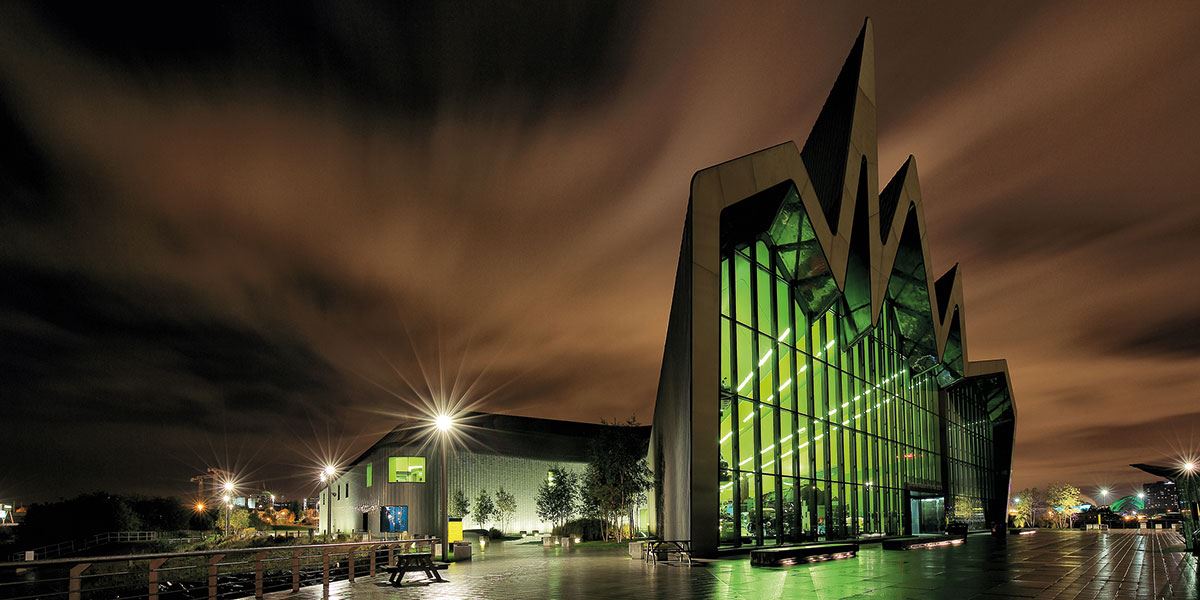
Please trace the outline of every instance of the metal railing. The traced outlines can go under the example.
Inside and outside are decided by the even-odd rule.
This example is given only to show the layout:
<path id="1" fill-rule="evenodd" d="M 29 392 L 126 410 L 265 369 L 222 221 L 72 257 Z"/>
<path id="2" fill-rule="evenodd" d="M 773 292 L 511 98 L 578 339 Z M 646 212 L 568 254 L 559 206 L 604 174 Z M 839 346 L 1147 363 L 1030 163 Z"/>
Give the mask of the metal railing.
<path id="1" fill-rule="evenodd" d="M 14 553 L 10 559 L 14 561 L 23 560 L 27 552 L 33 552 L 34 559 L 46 559 L 82 551 L 99 546 L 116 543 L 126 543 L 153 542 L 162 539 L 168 539 L 169 535 L 155 531 L 122 531 L 101 533 L 79 540 L 71 540 L 43 546 L 26 551 Z M 176 535 L 173 540 L 183 539 Z"/>
<path id="2" fill-rule="evenodd" d="M 184 599 L 261 598 L 265 592 L 286 591 L 298 592 L 302 586 L 319 585 L 328 586 L 331 581 L 346 579 L 353 582 L 357 576 L 374 576 L 380 565 L 394 564 L 396 554 L 411 553 L 433 554 L 436 538 L 419 538 L 410 540 L 274 546 L 167 553 L 71 558 L 0 563 L 0 598 L 12 600 L 55 599 L 78 600 L 108 598 Z"/>

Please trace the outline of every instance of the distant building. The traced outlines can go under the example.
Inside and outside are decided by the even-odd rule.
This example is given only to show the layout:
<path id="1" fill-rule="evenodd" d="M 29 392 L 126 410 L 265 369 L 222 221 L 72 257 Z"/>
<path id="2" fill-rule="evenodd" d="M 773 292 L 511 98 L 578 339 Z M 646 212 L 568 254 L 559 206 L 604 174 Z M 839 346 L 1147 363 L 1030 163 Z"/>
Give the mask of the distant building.
<path id="1" fill-rule="evenodd" d="M 552 467 L 559 466 L 582 474 L 588 459 L 589 441 L 606 428 L 613 426 L 486 413 L 470 413 L 459 417 L 447 461 L 447 498 L 461 491 L 473 504 L 482 489 L 494 497 L 500 486 L 516 497 L 516 511 L 507 527 L 508 531 L 549 531 L 552 525 L 536 515 L 536 495 Z M 409 533 L 416 536 L 438 535 L 439 469 L 440 453 L 435 432 L 427 419 L 410 419 L 387 434 L 360 456 L 326 488 L 320 488 L 321 532 L 330 526 L 333 533 Z M 465 530 L 501 526 L 498 522 L 480 523 L 469 514 L 462 520 Z M 649 438 L 649 426 L 637 429 L 645 441 Z"/>
<path id="2" fill-rule="evenodd" d="M 1181 509 L 1179 492 L 1175 483 L 1170 481 L 1160 481 L 1153 483 L 1147 483 L 1143 485 L 1144 499 L 1144 512 L 1149 515 L 1156 515 L 1168 513 L 1178 513 Z"/>

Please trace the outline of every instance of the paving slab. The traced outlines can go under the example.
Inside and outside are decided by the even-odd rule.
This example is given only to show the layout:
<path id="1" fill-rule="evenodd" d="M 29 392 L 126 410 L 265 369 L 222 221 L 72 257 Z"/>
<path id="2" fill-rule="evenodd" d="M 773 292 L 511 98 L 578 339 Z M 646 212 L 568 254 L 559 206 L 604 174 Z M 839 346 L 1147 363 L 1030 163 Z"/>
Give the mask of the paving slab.
<path id="1" fill-rule="evenodd" d="M 448 583 L 412 582 L 400 588 L 389 586 L 385 577 L 359 577 L 354 584 L 342 581 L 332 583 L 327 590 L 317 586 L 302 589 L 300 593 L 267 594 L 273 600 L 315 600 L 321 598 L 351 600 L 438 599 L 448 598 L 601 600 L 631 598 L 642 600 L 677 598 L 725 600 L 768 600 L 790 598 L 904 600 L 987 600 L 1027 598 L 1062 600 L 1142 598 L 1200 598 L 1196 558 L 1181 552 L 1182 538 L 1171 530 L 1111 530 L 1107 533 L 1043 530 L 1034 535 L 994 537 L 973 536 L 963 545 L 900 552 L 884 551 L 877 545 L 863 546 L 857 558 L 780 568 L 751 567 L 748 557 L 699 562 L 692 567 L 657 565 L 629 558 L 623 549 L 545 549 L 537 545 L 494 543 L 468 563 L 454 563 L 442 573 Z"/>

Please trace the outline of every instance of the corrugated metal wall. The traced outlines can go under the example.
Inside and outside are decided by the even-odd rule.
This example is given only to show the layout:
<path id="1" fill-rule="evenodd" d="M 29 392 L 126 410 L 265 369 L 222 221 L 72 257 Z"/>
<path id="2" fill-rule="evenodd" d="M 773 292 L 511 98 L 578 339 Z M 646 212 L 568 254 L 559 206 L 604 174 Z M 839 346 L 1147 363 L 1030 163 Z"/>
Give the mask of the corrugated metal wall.
<path id="1" fill-rule="evenodd" d="M 495 500 L 495 492 L 502 486 L 515 497 L 517 509 L 507 529 L 511 532 L 538 530 L 544 532 L 551 530 L 550 524 L 541 521 L 536 514 L 536 498 L 539 487 L 546 479 L 549 469 L 557 465 L 582 475 L 586 464 L 565 462 L 559 463 L 515 457 L 463 453 L 451 458 L 448 468 L 448 494 L 452 497 L 456 490 L 461 490 L 471 501 L 473 512 L 475 499 L 483 489 Z M 469 514 L 464 520 L 464 529 L 485 528 Z M 500 528 L 500 523 L 492 522 L 488 526 Z"/>
<path id="2" fill-rule="evenodd" d="M 437 528 L 437 513 L 439 462 L 437 452 L 429 449 L 386 447 L 373 452 L 361 462 L 353 466 L 335 482 L 332 504 L 333 531 L 346 533 L 362 530 L 362 513 L 359 506 L 408 505 L 410 533 L 417 536 L 434 535 Z M 541 522 L 536 515 L 537 490 L 551 467 L 558 465 L 582 475 L 586 464 L 575 462 L 558 462 L 466 452 L 461 450 L 451 456 L 447 466 L 448 476 L 448 496 L 461 489 L 471 501 L 472 508 L 480 490 L 486 489 L 495 502 L 495 493 L 502 486 L 515 497 L 517 509 L 507 528 L 511 532 L 550 531 L 550 524 Z M 424 456 L 426 460 L 426 483 L 387 483 L 387 459 L 392 456 Z M 371 533 L 379 533 L 378 510 L 368 520 Z M 373 485 L 368 489 L 365 484 L 367 462 L 373 464 Z M 484 527 L 469 515 L 464 521 L 464 528 L 471 529 Z M 326 518 L 322 514 L 321 531 L 325 530 Z M 500 522 L 491 522 L 488 526 L 500 528 Z"/>

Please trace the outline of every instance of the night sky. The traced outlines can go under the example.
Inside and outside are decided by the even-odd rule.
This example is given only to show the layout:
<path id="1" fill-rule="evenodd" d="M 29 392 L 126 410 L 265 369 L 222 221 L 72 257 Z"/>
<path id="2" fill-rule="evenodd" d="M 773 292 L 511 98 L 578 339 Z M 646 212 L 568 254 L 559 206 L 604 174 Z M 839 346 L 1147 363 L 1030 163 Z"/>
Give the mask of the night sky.
<path id="1" fill-rule="evenodd" d="M 1194 3 L 899 3 L 610 5 L 574 2 L 399 6 L 341 2 L 279 8 L 171 3 L 138 8 L 91 2 L 63 11 L 5 2 L 0 10 L 0 496 L 37 501 L 94 489 L 185 495 L 189 477 L 208 465 L 235 469 L 248 481 L 293 495 L 311 491 L 318 461 L 362 450 L 421 398 L 449 395 L 486 410 L 580 420 L 651 417 L 690 176 L 699 169 L 788 140 L 803 141 L 865 16 L 875 19 L 881 183 L 912 153 L 919 165 L 934 272 L 962 262 L 971 358 L 1008 358 L 1020 412 L 1013 489 L 1064 479 L 1085 487 L 1146 481 L 1130 462 L 1167 462 L 1188 448 L 1200 452 L 1200 140 L 1200 7 Z"/>

